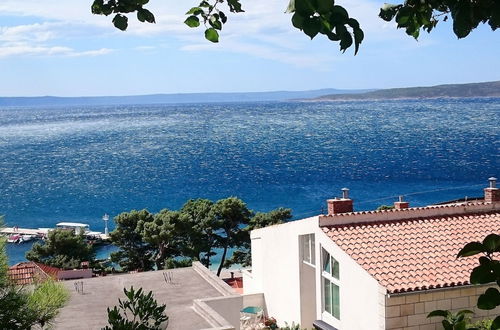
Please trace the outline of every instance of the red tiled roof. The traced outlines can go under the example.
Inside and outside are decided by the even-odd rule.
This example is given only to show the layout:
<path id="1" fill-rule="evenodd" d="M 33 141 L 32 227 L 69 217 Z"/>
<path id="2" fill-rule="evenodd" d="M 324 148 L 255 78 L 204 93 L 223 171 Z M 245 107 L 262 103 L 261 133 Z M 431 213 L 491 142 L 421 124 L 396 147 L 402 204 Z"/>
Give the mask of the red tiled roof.
<path id="1" fill-rule="evenodd" d="M 241 294 L 243 294 L 243 278 L 241 277 L 237 277 L 233 278 L 227 278 L 222 280 L 225 282 L 234 289 L 235 289 L 235 291 Z"/>
<path id="2" fill-rule="evenodd" d="M 323 227 L 323 231 L 340 247 L 354 259 L 382 285 L 391 293 L 424 290 L 428 289 L 469 284 L 470 271 L 478 264 L 478 256 L 457 259 L 456 255 L 463 246 L 472 241 L 481 241 L 490 233 L 500 233 L 500 213 L 497 212 L 440 216 L 413 219 L 357 223 L 329 226 Z"/>
<path id="3" fill-rule="evenodd" d="M 46 279 L 50 277 L 57 280 L 57 275 L 60 269 L 43 264 L 34 262 L 22 262 L 8 268 L 8 274 L 9 277 L 15 284 L 20 285 L 32 284 L 33 282 Z"/>

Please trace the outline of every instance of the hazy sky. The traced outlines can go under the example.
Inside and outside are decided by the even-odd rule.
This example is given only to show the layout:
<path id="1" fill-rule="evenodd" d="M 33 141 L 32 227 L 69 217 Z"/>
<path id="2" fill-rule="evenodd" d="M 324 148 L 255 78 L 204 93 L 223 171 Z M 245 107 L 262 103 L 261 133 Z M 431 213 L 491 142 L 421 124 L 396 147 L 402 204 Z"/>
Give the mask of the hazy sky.
<path id="1" fill-rule="evenodd" d="M 130 18 L 131 25 L 125 33 L 112 27 L 111 17 L 95 16 L 90 13 L 91 0 L 1 0 L 0 5 L 0 96 L 26 96 L 45 95 L 68 96 L 91 95 L 118 95 L 187 92 L 297 90 L 328 88 L 355 89 L 415 86 L 500 80 L 500 32 L 492 32 L 488 26 L 482 26 L 465 39 L 457 40 L 451 30 L 451 21 L 441 22 L 432 34 L 422 33 L 418 42 L 376 16 L 383 1 L 363 0 L 345 0 L 337 3 L 345 6 L 353 17 L 358 18 L 365 33 L 365 39 L 357 56 L 350 50 L 343 54 L 339 52 L 337 44 L 319 36 L 312 41 L 305 35 L 291 26 L 289 14 L 283 14 L 289 0 L 241 0 L 246 13 L 231 15 L 222 32 L 219 45 L 204 40 L 202 29 L 191 29 L 184 25 L 185 13 L 189 8 L 198 4 L 199 0 L 152 0 L 147 7 L 156 14 L 157 24 L 138 23 L 135 16 Z"/>

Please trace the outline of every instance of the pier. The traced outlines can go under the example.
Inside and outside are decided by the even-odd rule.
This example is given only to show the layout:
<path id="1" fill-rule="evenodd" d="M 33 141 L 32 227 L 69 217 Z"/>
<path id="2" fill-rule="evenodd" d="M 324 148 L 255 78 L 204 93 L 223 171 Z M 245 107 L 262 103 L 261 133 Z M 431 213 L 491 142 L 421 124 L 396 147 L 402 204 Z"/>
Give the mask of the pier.
<path id="1" fill-rule="evenodd" d="M 47 235 L 49 230 L 48 228 L 31 229 L 27 228 L 11 227 L 7 227 L 0 229 L 0 234 L 5 235 L 33 235 L 42 237 Z"/>
<path id="2" fill-rule="evenodd" d="M 15 227 L 5 227 L 0 230 L 0 235 L 8 236 L 13 235 L 31 235 L 35 236 L 39 238 L 43 238 L 47 237 L 48 233 L 53 228 L 41 228 L 35 229 Z M 105 241 L 109 240 L 109 235 L 100 233 L 92 232 L 91 235 L 96 236 L 102 240 Z"/>

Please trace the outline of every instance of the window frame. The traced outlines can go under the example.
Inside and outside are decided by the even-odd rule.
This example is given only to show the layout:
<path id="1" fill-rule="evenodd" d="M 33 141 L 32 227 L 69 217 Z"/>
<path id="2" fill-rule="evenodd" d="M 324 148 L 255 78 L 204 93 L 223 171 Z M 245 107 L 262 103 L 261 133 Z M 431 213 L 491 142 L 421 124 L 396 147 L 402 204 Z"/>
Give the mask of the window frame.
<path id="1" fill-rule="evenodd" d="M 310 266 L 315 267 L 316 263 L 315 258 L 316 258 L 315 243 L 315 234 L 313 233 L 309 233 L 311 234 L 307 234 L 299 235 L 300 258 L 301 261 L 306 264 Z M 305 247 L 307 242 L 307 253 L 308 251 L 307 258 L 306 257 L 305 253 L 306 251 Z"/>
<path id="2" fill-rule="evenodd" d="M 340 321 L 341 317 L 341 309 L 340 311 L 341 303 L 341 294 L 340 271 L 340 263 L 332 255 L 332 254 L 323 247 L 321 247 L 321 281 L 322 303 L 322 314 L 327 313 L 329 317 L 333 317 L 336 321 Z M 337 294 L 338 300 L 336 312 L 335 314 L 335 307 L 334 300 L 335 302 L 332 286 L 334 284 L 337 288 Z M 327 304 L 327 300 L 326 287 L 328 286 L 330 287 L 328 296 L 329 300 L 328 304 Z M 329 269 L 326 269 L 325 259 L 328 255 Z M 328 305 L 330 306 L 332 313 L 327 309 L 327 305 Z M 327 285 L 325 281 L 330 283 Z M 334 275 L 337 274 L 337 277 Z"/>

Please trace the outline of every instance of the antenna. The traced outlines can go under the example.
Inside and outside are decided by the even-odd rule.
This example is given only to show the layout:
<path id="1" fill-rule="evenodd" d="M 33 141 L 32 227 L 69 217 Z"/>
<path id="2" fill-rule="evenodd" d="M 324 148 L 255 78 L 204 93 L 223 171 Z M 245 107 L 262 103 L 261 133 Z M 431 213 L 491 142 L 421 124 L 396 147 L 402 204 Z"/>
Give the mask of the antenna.
<path id="1" fill-rule="evenodd" d="M 108 224 L 109 219 L 109 215 L 108 214 L 104 214 L 102 218 L 102 219 L 105 223 L 105 230 L 104 234 L 107 236 L 109 235 Z"/>

